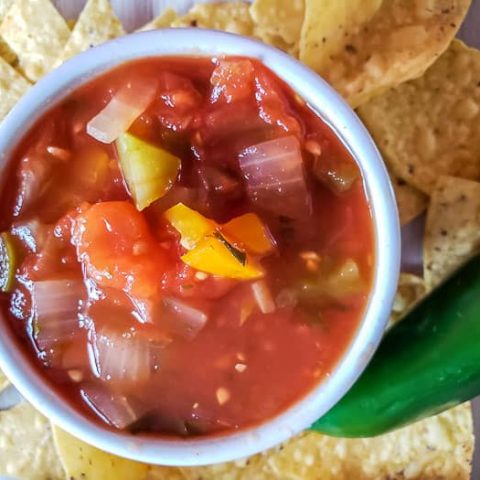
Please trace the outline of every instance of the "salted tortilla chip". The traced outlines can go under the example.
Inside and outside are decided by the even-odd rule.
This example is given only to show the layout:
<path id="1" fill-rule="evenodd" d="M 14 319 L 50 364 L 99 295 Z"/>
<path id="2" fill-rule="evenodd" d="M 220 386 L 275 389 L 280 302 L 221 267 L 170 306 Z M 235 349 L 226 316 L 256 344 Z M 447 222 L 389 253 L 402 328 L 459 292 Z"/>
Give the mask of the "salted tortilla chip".
<path id="1" fill-rule="evenodd" d="M 31 84 L 4 60 L 0 57 L 0 121 L 5 117 L 10 110 L 18 101 L 28 89 Z"/>
<path id="2" fill-rule="evenodd" d="M 1 23 L 5 15 L 13 2 L 13 0 L 0 0 L 0 23 Z"/>
<path id="3" fill-rule="evenodd" d="M 53 444 L 51 430 L 48 420 L 27 403 L 24 402 L 7 411 L 0 411 L 0 476 L 5 476 L 9 478 L 35 480 L 61 480 L 65 478 Z"/>
<path id="4" fill-rule="evenodd" d="M 172 22 L 171 27 L 195 27 L 226 31 L 231 33 L 235 33 L 248 36 L 252 36 L 254 31 L 254 24 L 249 11 L 249 4 L 244 2 L 230 2 L 228 3 L 213 3 L 197 4 L 183 16 Z"/>
<path id="5" fill-rule="evenodd" d="M 291 0 L 287 2 L 283 0 L 255 0 L 250 8 L 250 12 L 255 25 L 256 36 L 266 39 L 267 43 L 275 42 L 283 45 L 283 49 L 298 49 L 299 41 L 305 13 L 305 0 Z"/>
<path id="6" fill-rule="evenodd" d="M 428 198 L 429 197 L 394 174 L 390 172 L 390 178 L 394 189 L 401 225 L 406 225 L 420 214 L 426 209 L 428 202 Z"/>
<path id="7" fill-rule="evenodd" d="M 8 380 L 1 370 L 0 371 L 0 392 L 6 388 L 9 384 L 9 382 Z"/>
<path id="8" fill-rule="evenodd" d="M 115 14 L 109 1 L 107 0 L 88 0 L 73 29 L 70 37 L 64 49 L 55 63 L 56 66 L 62 63 L 72 57 L 90 48 L 125 34 L 122 24 Z"/>
<path id="9" fill-rule="evenodd" d="M 178 16 L 175 10 L 171 8 L 166 8 L 161 14 L 151 21 L 136 31 L 147 31 L 157 29 L 166 28 L 170 26 L 174 21 L 178 20 Z"/>
<path id="10" fill-rule="evenodd" d="M 18 58 L 17 69 L 32 81 L 36 81 L 49 71 L 70 36 L 68 25 L 49 0 L 16 0 L 7 12 L 4 19 L 0 25 L 0 34 Z"/>
<path id="11" fill-rule="evenodd" d="M 15 65 L 14 66 L 18 63 L 18 59 L 16 54 L 14 53 L 10 47 L 2 37 L 0 37 L 0 58 L 1 58 L 11 65 Z"/>
<path id="12" fill-rule="evenodd" d="M 149 469 L 148 465 L 143 464 L 118 457 L 99 450 L 75 438 L 57 427 L 52 425 L 54 439 L 56 448 L 67 478 L 73 480 L 144 480 Z"/>
<path id="13" fill-rule="evenodd" d="M 426 295 L 427 291 L 424 279 L 414 274 L 406 273 L 401 273 L 397 290 L 393 305 L 389 323 L 389 327 L 398 322 L 417 302 Z"/>
<path id="14" fill-rule="evenodd" d="M 454 409 L 385 435 L 367 439 L 341 439 L 324 436 L 317 433 L 306 433 L 277 448 L 242 461 L 206 467 L 182 469 L 187 479 L 194 480 L 199 478 L 221 480 L 275 480 L 279 479 L 312 480 L 364 480 L 393 478 L 397 479 L 422 480 L 442 478 L 465 480 L 470 478 L 471 462 L 473 454 L 473 425 L 470 404 L 464 404 Z"/>
<path id="15" fill-rule="evenodd" d="M 359 113 L 382 152 L 385 160 L 394 173 L 427 194 L 431 193 L 439 175 L 449 175 L 474 180 L 480 180 L 480 88 L 478 84 L 480 77 L 480 51 L 469 48 L 456 39 L 448 49 L 423 77 L 404 84 L 367 103 L 359 109 Z"/>
<path id="16" fill-rule="evenodd" d="M 428 288 L 432 288 L 439 283 L 450 273 L 457 268 L 467 259 L 480 248 L 480 183 L 454 177 L 440 177 L 432 193 L 430 205 L 428 210 L 424 242 L 424 277 Z"/>
<path id="17" fill-rule="evenodd" d="M 331 66 L 332 56 L 338 54 L 359 29 L 374 16 L 383 0 L 305 0 L 305 18 L 301 32 L 300 49 L 300 60 L 318 72 L 323 73 Z"/>
<path id="18" fill-rule="evenodd" d="M 391 88 L 411 79 L 421 76 L 425 71 L 446 49 L 458 30 L 468 10 L 471 0 L 395 0 L 383 1 L 374 15 L 372 15 L 379 2 L 358 2 L 358 9 L 350 11 L 351 1 L 332 1 L 332 12 L 328 11 L 328 20 L 322 17 L 322 7 L 325 2 L 310 0 L 312 8 L 307 5 L 307 13 L 302 33 L 301 59 L 316 70 L 346 98 L 352 106 L 356 107 Z M 327 48 L 323 50 L 323 37 Z M 319 17 L 324 19 L 318 23 Z"/>

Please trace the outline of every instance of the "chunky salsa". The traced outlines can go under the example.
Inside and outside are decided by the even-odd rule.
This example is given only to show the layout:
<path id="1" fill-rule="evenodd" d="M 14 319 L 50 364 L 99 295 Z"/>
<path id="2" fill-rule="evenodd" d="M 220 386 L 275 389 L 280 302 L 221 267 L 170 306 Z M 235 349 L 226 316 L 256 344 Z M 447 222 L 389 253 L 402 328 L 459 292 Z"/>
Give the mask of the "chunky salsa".
<path id="1" fill-rule="evenodd" d="M 118 430 L 180 436 L 203 435 L 251 426 L 282 412 L 326 378 L 347 348 L 361 320 L 371 286 L 374 261 L 374 243 L 371 216 L 359 168 L 333 132 L 297 94 L 258 61 L 247 58 L 162 58 L 144 59 L 124 64 L 75 89 L 36 122 L 14 153 L 1 199 L 0 238 L 0 305 L 7 321 L 1 328 L 12 328 L 22 349 L 56 391 L 85 414 Z"/>

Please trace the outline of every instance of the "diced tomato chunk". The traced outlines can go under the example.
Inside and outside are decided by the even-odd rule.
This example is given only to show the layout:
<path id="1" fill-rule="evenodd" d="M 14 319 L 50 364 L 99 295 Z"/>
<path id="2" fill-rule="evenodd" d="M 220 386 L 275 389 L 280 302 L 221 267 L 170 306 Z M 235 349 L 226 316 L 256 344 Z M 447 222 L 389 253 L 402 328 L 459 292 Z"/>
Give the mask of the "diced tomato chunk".
<path id="1" fill-rule="evenodd" d="M 213 103 L 222 100 L 227 103 L 231 103 L 248 98 L 253 92 L 254 68 L 253 64 L 248 60 L 221 60 L 218 64 L 212 74 L 210 81 L 212 86 L 211 99 Z"/>
<path id="2" fill-rule="evenodd" d="M 76 246 L 78 259 L 84 265 L 87 275 L 96 281 L 99 286 L 121 289 L 135 296 L 146 298 L 153 296 L 158 292 L 162 275 L 167 263 L 167 256 L 158 245 L 150 231 L 144 217 L 129 202 L 102 202 L 94 205 L 85 212 L 77 217 L 74 227 L 73 241 Z"/>
<path id="3" fill-rule="evenodd" d="M 268 124 L 279 128 L 300 138 L 302 131 L 301 125 L 298 120 L 289 113 L 288 108 L 288 101 L 276 83 L 274 79 L 265 72 L 261 71 L 256 73 L 255 78 L 255 84 L 256 90 L 255 95 L 259 109 L 259 113 L 264 122 Z"/>

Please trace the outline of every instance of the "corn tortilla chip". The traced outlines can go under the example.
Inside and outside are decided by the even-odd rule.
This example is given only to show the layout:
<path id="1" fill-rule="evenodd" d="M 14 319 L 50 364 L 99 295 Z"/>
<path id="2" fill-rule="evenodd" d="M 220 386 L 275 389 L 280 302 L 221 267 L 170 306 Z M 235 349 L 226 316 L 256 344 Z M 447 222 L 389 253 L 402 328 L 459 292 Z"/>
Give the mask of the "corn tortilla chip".
<path id="1" fill-rule="evenodd" d="M 382 4 L 382 0 L 305 0 L 305 18 L 301 32 L 300 51 L 300 59 L 314 70 L 324 73 L 330 67 L 332 56 L 339 53 L 362 25 L 371 19 Z"/>
<path id="2" fill-rule="evenodd" d="M 359 113 L 382 151 L 385 160 L 394 173 L 427 194 L 431 193 L 439 175 L 450 175 L 475 180 L 480 180 L 480 51 L 466 47 L 459 41 L 455 40 L 449 48 L 422 78 L 404 84 L 371 101 L 359 109 Z"/>
<path id="3" fill-rule="evenodd" d="M 390 172 L 390 178 L 394 189 L 401 225 L 406 225 L 420 214 L 426 209 L 428 202 L 428 197 L 423 193 L 414 187 L 408 184 L 403 180 Z"/>
<path id="4" fill-rule="evenodd" d="M 53 426 L 55 444 L 63 467 L 65 471 L 67 479 L 72 480 L 150 480 L 158 479 L 165 480 L 180 480 L 184 478 L 179 469 L 175 468 L 161 467 L 155 468 L 155 473 L 148 473 L 153 469 L 150 466 L 111 455 L 86 444 L 65 432 L 57 427 Z"/>
<path id="5" fill-rule="evenodd" d="M 290 49 L 298 49 L 299 40 L 304 18 L 305 10 L 305 0 L 291 0 L 287 2 L 283 0 L 255 0 L 250 9 L 251 15 L 255 23 L 256 35 L 261 38 L 279 38 L 278 43 L 282 43 Z M 267 40 L 268 44 L 272 42 Z"/>
<path id="6" fill-rule="evenodd" d="M 352 106 L 356 107 L 391 88 L 411 79 L 421 76 L 425 71 L 446 49 L 458 30 L 468 10 L 471 0 L 385 0 L 372 18 L 372 12 L 376 4 L 368 2 L 360 2 L 357 10 L 362 11 L 367 7 L 368 15 L 364 14 L 353 20 L 350 14 L 339 15 L 337 10 L 333 13 L 326 28 L 322 25 L 328 21 L 324 19 L 317 30 L 317 17 L 321 11 L 314 11 L 310 17 L 308 7 L 302 34 L 301 59 L 314 68 L 346 98 Z M 333 34 L 333 41 L 324 52 L 322 49 L 323 37 L 329 42 Z M 332 21 L 343 26 L 335 30 Z M 339 31 L 345 32 L 342 38 L 334 33 Z M 345 3 L 335 2 L 336 9 Z M 312 0 L 315 5 L 324 3 Z"/>
<path id="7" fill-rule="evenodd" d="M 0 476 L 6 475 L 10 478 L 30 480 L 64 480 L 64 475 L 54 447 L 49 422 L 31 406 L 24 402 L 7 411 L 0 411 Z"/>
<path id="8" fill-rule="evenodd" d="M 420 299 L 424 297 L 427 291 L 424 280 L 420 277 L 409 273 L 401 273 L 397 290 L 393 305 L 389 323 L 389 327 L 398 322 Z"/>
<path id="9" fill-rule="evenodd" d="M 435 480 L 442 478 L 465 480 L 469 479 L 473 449 L 473 425 L 470 404 L 466 403 L 449 411 L 380 437 L 367 439 L 341 439 L 324 436 L 317 433 L 305 433 L 279 447 L 244 460 L 206 467 L 188 468 L 147 467 L 96 450 L 55 428 L 56 444 L 68 478 L 90 480 L 110 478 L 136 480 L 199 480 L 275 480 L 281 479 L 308 480 L 343 480 L 369 480 L 375 478 L 388 478 L 418 480 Z"/>
<path id="10" fill-rule="evenodd" d="M 30 87 L 30 83 L 23 77 L 11 66 L 4 60 L 0 57 L 0 121 L 5 117 L 10 110 L 18 101 L 28 89 Z"/>
<path id="11" fill-rule="evenodd" d="M 167 8 L 167 9 L 163 11 L 160 15 L 139 29 L 137 31 L 147 31 L 156 29 L 165 28 L 169 27 L 172 23 L 178 20 L 178 16 L 175 10 L 171 8 Z"/>
<path id="12" fill-rule="evenodd" d="M 2 37 L 0 37 L 0 58 L 1 58 L 11 65 L 15 66 L 18 62 L 18 60 L 17 56 Z"/>
<path id="13" fill-rule="evenodd" d="M 248 36 L 252 36 L 254 32 L 254 24 L 249 11 L 249 4 L 244 2 L 232 2 L 228 3 L 214 3 L 196 4 L 188 13 L 171 23 L 171 27 L 193 27 L 206 28 L 230 32 Z"/>
<path id="14" fill-rule="evenodd" d="M 424 275 L 428 288 L 432 288 L 439 283 L 450 273 L 458 267 L 470 256 L 480 249 L 480 183 L 468 180 L 452 177 L 440 177 L 432 194 L 427 216 L 424 244 Z"/>
<path id="15" fill-rule="evenodd" d="M 0 0 L 0 23 L 1 23 L 5 15 L 13 2 L 13 0 Z"/>
<path id="16" fill-rule="evenodd" d="M 1 370 L 0 371 L 0 392 L 6 388 L 9 384 L 9 382 L 8 380 Z"/>
<path id="17" fill-rule="evenodd" d="M 390 479 L 429 480 L 447 479 L 466 480 L 470 478 L 471 463 L 473 452 L 473 425 L 470 404 L 464 404 L 454 409 L 385 435 L 368 439 L 341 439 L 324 436 L 313 432 L 303 434 L 280 447 L 242 461 L 200 468 L 182 469 L 189 480 L 276 480 L 280 479 L 303 480 L 354 480 Z"/>
<path id="18" fill-rule="evenodd" d="M 4 19 L 0 25 L 0 34 L 18 58 L 18 68 L 30 81 L 36 81 L 49 71 L 70 36 L 68 25 L 49 0 L 16 0 L 7 12 Z"/>
<path id="19" fill-rule="evenodd" d="M 125 34 L 122 24 L 115 14 L 109 1 L 107 0 L 88 0 L 88 1 L 73 29 L 70 37 L 64 49 L 55 63 L 57 65 L 82 52 L 107 41 L 118 37 Z"/>

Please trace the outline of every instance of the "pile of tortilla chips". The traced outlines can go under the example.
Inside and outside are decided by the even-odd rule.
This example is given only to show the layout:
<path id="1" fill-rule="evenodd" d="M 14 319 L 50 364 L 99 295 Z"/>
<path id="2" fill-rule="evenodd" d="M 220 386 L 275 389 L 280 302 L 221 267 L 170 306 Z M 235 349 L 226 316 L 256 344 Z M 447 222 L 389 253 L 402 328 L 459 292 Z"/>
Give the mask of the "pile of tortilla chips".
<path id="1" fill-rule="evenodd" d="M 250 36 L 282 49 L 298 58 L 326 78 L 359 113 L 383 154 L 395 192 L 402 224 L 407 224 L 426 210 L 423 276 L 402 273 L 390 321 L 397 322 L 421 298 L 467 258 L 480 249 L 480 51 L 467 47 L 454 38 L 470 6 L 469 0 L 254 0 L 252 4 L 245 2 L 198 4 L 181 16 L 170 8 L 139 30 L 172 27 L 212 28 Z M 472 416 L 468 404 L 378 438 L 368 439 L 332 439 L 316 433 L 306 433 L 272 450 L 241 461 L 203 468 L 163 468 L 144 465 L 114 457 L 84 444 L 58 429 L 50 427 L 47 421 L 26 403 L 0 413 L 0 475 L 32 480 L 81 479 L 87 480 L 268 479 L 468 479 L 473 451 Z M 82 51 L 125 33 L 108 0 L 88 0 L 78 20 L 64 19 L 49 0 L 0 0 L 0 121 L 32 84 L 61 63 Z M 0 391 L 9 384 L 0 372 Z"/>

